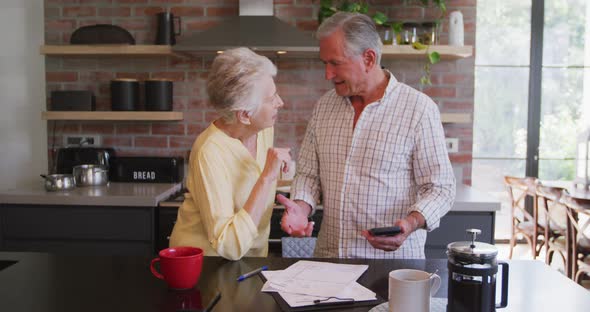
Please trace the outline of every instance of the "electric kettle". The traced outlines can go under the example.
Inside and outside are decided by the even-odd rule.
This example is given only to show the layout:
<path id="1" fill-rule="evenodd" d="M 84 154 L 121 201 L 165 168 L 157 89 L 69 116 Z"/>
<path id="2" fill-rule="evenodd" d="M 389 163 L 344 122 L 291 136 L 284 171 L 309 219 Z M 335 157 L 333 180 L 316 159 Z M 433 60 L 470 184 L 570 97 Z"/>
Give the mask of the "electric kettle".
<path id="1" fill-rule="evenodd" d="M 448 244 L 447 249 L 449 277 L 448 278 L 448 297 L 447 312 L 489 312 L 496 311 L 496 308 L 503 308 L 507 306 L 508 292 L 508 274 L 509 268 L 507 262 L 498 262 L 496 258 L 498 253 L 497 248 L 493 245 L 475 241 L 477 235 L 482 233 L 480 229 L 467 229 L 466 232 L 472 235 L 472 240 L 468 241 L 456 242 Z M 501 300 L 500 304 L 496 305 L 496 277 L 498 270 L 498 266 L 502 266 L 501 273 Z"/>

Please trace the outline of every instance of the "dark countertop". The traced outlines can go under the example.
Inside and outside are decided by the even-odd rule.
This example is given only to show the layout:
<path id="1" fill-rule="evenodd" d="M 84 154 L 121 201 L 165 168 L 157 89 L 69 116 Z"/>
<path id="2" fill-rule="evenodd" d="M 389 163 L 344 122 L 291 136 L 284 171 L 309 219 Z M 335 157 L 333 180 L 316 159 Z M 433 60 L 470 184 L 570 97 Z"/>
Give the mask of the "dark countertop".
<path id="1" fill-rule="evenodd" d="M 235 281 L 238 275 L 268 264 L 271 270 L 284 269 L 298 259 L 270 258 L 248 258 L 233 262 L 222 258 L 206 257 L 201 278 L 196 290 L 185 292 L 168 290 L 164 282 L 153 277 L 149 269 L 150 258 L 138 257 L 101 257 L 61 256 L 39 253 L 20 253 L 0 252 L 0 260 L 19 261 L 0 271 L 0 301 L 3 311 L 61 311 L 176 311 L 184 304 L 201 299 L 207 303 L 217 289 L 221 292 L 221 299 L 212 311 L 280 311 L 271 295 L 259 292 L 264 282 L 258 277 L 253 277 L 239 283 Z M 580 311 L 580 307 L 590 306 L 590 292 L 539 261 L 510 261 L 509 306 L 501 311 Z M 369 270 L 359 279 L 360 283 L 375 291 L 383 298 L 387 298 L 387 276 L 389 271 L 401 268 L 414 268 L 432 272 L 438 268 L 443 282 L 435 297 L 446 297 L 446 283 L 447 277 L 446 260 L 332 260 L 334 262 L 369 264 Z M 369 307 L 345 310 L 348 311 L 368 311 Z M 1 269 L 6 262 L 0 261 Z"/>
<path id="2" fill-rule="evenodd" d="M 160 201 L 166 199 L 181 189 L 181 183 L 122 183 L 110 182 L 105 186 L 97 186 L 77 187 L 67 191 L 49 192 L 44 189 L 44 185 L 40 179 L 39 184 L 35 184 L 28 187 L 21 187 L 16 189 L 0 191 L 0 204 L 22 204 L 45 205 L 62 205 L 107 206 L 139 206 L 156 207 Z"/>

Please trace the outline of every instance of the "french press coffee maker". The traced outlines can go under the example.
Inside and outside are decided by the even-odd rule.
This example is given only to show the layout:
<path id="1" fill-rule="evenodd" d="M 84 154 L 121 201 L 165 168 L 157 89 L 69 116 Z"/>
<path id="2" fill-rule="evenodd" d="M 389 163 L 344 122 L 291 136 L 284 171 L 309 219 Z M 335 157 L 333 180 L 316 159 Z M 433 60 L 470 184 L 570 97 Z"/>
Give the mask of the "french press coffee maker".
<path id="1" fill-rule="evenodd" d="M 448 279 L 448 297 L 447 312 L 491 312 L 496 311 L 496 308 L 503 308 L 507 306 L 508 288 L 508 264 L 504 262 L 498 262 L 496 258 L 498 253 L 497 248 L 493 245 L 475 241 L 477 235 L 482 233 L 480 229 L 467 229 L 466 232 L 472 235 L 472 240 L 468 241 L 456 242 L 448 244 L 447 248 L 449 276 Z M 499 305 L 496 305 L 496 275 L 498 271 L 498 266 L 502 266 L 501 291 L 501 301 Z"/>

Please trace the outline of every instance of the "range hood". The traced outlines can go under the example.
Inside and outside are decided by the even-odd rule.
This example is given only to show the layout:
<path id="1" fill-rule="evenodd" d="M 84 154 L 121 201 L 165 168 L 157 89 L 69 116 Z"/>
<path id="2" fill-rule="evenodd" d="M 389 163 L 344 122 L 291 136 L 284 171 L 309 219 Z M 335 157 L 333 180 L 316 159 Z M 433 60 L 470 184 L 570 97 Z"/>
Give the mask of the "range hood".
<path id="1" fill-rule="evenodd" d="M 216 26 L 198 33 L 190 35 L 183 35 L 177 38 L 177 44 L 171 48 L 174 52 L 185 54 L 205 55 L 237 47 L 247 47 L 262 54 L 293 54 L 315 52 L 319 51 L 318 44 L 311 34 L 303 32 L 273 16 L 273 0 L 239 0 L 239 16 L 226 19 Z"/>

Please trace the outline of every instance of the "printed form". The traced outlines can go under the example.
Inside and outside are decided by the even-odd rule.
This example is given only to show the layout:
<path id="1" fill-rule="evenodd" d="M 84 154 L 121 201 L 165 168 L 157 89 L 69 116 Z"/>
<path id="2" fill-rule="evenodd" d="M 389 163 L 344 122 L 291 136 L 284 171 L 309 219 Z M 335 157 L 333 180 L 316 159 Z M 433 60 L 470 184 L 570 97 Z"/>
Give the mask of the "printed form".
<path id="1" fill-rule="evenodd" d="M 342 300 L 367 301 L 376 299 L 376 294 L 370 290 L 359 284 L 355 281 L 368 269 L 368 265 L 359 265 L 341 264 L 301 260 L 282 271 L 264 271 L 262 273 L 267 280 L 262 289 L 263 292 L 278 292 L 291 307 L 314 305 L 314 300 L 319 299 L 323 302 L 338 302 Z"/>

